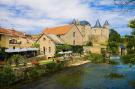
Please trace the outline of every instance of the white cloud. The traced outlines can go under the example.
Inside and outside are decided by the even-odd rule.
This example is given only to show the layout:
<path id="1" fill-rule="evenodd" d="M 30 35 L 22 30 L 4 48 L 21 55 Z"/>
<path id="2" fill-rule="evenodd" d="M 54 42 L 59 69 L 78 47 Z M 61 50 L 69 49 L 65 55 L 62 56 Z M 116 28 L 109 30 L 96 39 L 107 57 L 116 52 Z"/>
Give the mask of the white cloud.
<path id="1" fill-rule="evenodd" d="M 87 20 L 93 25 L 94 25 L 96 20 L 99 19 L 101 20 L 102 24 L 103 24 L 105 20 L 108 20 L 112 27 L 115 27 L 123 24 L 125 25 L 128 23 L 129 19 L 133 18 L 133 16 L 121 15 L 119 14 L 121 13 L 115 13 L 111 11 L 106 11 L 98 9 L 95 7 L 90 7 L 88 3 L 89 2 L 93 2 L 93 0 L 0 0 L 0 4 L 2 4 L 7 5 L 4 7 L 0 7 L 1 12 L 0 15 L 0 19 L 1 25 L 11 27 L 9 26 L 17 28 L 15 29 L 20 29 L 24 31 L 30 32 L 30 31 L 34 32 L 35 29 L 38 28 L 42 29 L 48 27 L 66 24 L 62 22 L 64 21 L 71 20 L 75 18 L 81 20 Z M 100 5 L 111 5 L 113 0 L 101 0 L 97 3 Z M 12 8 L 7 7 L 6 6 L 10 6 Z"/>

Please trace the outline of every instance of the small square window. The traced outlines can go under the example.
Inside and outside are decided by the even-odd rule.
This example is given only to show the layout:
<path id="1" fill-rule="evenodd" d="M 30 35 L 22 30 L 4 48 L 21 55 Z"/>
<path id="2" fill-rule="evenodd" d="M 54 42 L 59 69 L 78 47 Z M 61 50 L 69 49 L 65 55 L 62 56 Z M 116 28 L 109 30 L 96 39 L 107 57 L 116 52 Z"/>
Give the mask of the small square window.
<path id="1" fill-rule="evenodd" d="M 43 38 L 43 40 L 46 40 L 46 38 Z"/>

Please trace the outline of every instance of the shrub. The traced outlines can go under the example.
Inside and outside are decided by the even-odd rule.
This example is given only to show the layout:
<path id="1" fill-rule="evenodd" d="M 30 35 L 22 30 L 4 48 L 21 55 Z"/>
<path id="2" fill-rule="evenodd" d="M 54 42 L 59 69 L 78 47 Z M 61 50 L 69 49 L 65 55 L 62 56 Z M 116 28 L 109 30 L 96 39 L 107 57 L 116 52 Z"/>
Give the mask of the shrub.
<path id="1" fill-rule="evenodd" d="M 51 62 L 47 64 L 46 63 L 46 68 L 48 71 L 49 72 L 55 72 L 56 71 L 64 68 L 66 62 L 64 61 L 58 63 L 54 62 Z"/>
<path id="2" fill-rule="evenodd" d="M 113 60 L 109 60 L 109 64 L 116 65 L 119 63 Z"/>
<path id="3" fill-rule="evenodd" d="M 131 64 L 135 64 L 135 54 L 131 54 L 123 56 L 122 57 L 121 59 L 122 63 L 126 64 L 130 63 Z"/>
<path id="4" fill-rule="evenodd" d="M 88 56 L 88 60 L 89 60 L 94 63 L 101 63 L 105 62 L 105 59 L 102 55 L 98 54 L 89 54 Z"/>
<path id="5" fill-rule="evenodd" d="M 7 60 L 7 63 L 11 65 L 12 64 L 16 64 L 14 65 L 19 66 L 19 64 L 23 64 L 26 65 L 27 63 L 27 58 L 24 56 L 18 55 L 20 54 L 16 54 L 12 56 L 10 56 L 12 57 Z"/>
<path id="6" fill-rule="evenodd" d="M 48 71 L 48 72 L 52 72 L 56 71 L 57 65 L 57 63 L 55 62 L 51 62 L 47 64 L 46 63 L 46 67 Z"/>
<path id="7" fill-rule="evenodd" d="M 10 85 L 16 81 L 16 77 L 14 72 L 11 68 L 11 66 L 5 66 L 4 68 L 0 70 L 0 87 L 6 87 Z"/>

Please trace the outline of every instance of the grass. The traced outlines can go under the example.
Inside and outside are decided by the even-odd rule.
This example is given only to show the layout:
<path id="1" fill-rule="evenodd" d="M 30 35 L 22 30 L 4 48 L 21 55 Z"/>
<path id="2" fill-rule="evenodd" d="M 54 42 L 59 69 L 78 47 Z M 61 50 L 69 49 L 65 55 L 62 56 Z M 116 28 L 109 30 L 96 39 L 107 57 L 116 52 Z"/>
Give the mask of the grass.
<path id="1" fill-rule="evenodd" d="M 111 73 L 107 75 L 108 78 L 113 79 L 118 79 L 126 77 L 122 74 L 116 73 Z"/>

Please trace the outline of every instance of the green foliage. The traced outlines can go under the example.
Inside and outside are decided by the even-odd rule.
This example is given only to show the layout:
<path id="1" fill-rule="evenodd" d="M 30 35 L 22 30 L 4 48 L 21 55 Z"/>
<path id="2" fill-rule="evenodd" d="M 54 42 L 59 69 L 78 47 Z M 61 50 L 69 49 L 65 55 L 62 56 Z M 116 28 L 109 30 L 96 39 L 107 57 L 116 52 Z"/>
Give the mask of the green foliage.
<path id="1" fill-rule="evenodd" d="M 43 69 L 38 66 L 34 67 L 27 72 L 25 76 L 25 77 L 31 80 L 31 79 L 40 77 L 44 72 L 45 74 L 44 70 L 45 69 Z M 28 77 L 26 77 L 26 76 L 27 76 Z"/>
<path id="2" fill-rule="evenodd" d="M 56 45 L 56 54 L 58 54 L 58 52 L 65 51 L 71 51 L 72 47 L 70 45 L 64 44 L 60 44 L 62 45 Z"/>
<path id="3" fill-rule="evenodd" d="M 133 19 L 129 22 L 128 27 L 135 29 L 135 18 Z"/>
<path id="4" fill-rule="evenodd" d="M 113 29 L 111 29 L 110 32 L 109 36 L 108 47 L 109 49 L 113 54 L 117 54 L 118 52 L 119 47 L 121 40 L 120 34 Z"/>
<path id="5" fill-rule="evenodd" d="M 4 50 L 6 50 L 4 48 L 0 48 L 0 59 L 6 59 L 8 55 L 7 54 Z"/>
<path id="6" fill-rule="evenodd" d="M 7 60 L 7 63 L 11 65 L 12 64 L 16 64 L 14 65 L 19 66 L 19 64 L 23 64 L 25 66 L 27 63 L 27 58 L 24 56 L 18 55 L 20 54 L 16 54 L 12 56 L 10 56 L 12 57 Z"/>
<path id="7" fill-rule="evenodd" d="M 104 63 L 106 61 L 104 57 L 102 55 L 98 54 L 89 54 L 88 56 L 88 60 L 89 60 L 93 63 Z"/>
<path id="8" fill-rule="evenodd" d="M 109 64 L 113 65 L 117 65 L 119 63 L 113 60 L 109 60 Z"/>
<path id="9" fill-rule="evenodd" d="M 111 73 L 106 76 L 111 79 L 115 79 L 124 78 L 124 75 L 123 74 L 115 73 Z"/>
<path id="10" fill-rule="evenodd" d="M 86 46 L 93 46 L 92 42 L 90 41 L 86 43 Z"/>
<path id="11" fill-rule="evenodd" d="M 14 71 L 12 70 L 10 66 L 4 66 L 4 68 L 0 70 L 0 87 L 6 87 L 10 85 L 15 82 L 16 78 Z"/>
<path id="12" fill-rule="evenodd" d="M 83 51 L 83 46 L 77 45 L 73 45 L 61 44 L 62 45 L 57 45 L 56 48 L 56 56 L 62 56 L 62 54 L 58 54 L 58 52 L 64 51 L 62 52 L 67 51 L 72 51 L 74 53 L 82 53 Z"/>
<path id="13" fill-rule="evenodd" d="M 32 44 L 32 47 L 39 48 L 40 46 L 40 44 L 36 42 Z"/>
<path id="14" fill-rule="evenodd" d="M 135 54 L 130 54 L 128 55 L 122 56 L 121 61 L 123 62 L 121 63 L 127 64 L 131 63 L 129 64 L 135 64 Z"/>
<path id="15" fill-rule="evenodd" d="M 51 63 L 46 64 L 46 68 L 48 71 L 49 72 L 55 72 L 56 71 L 64 68 L 65 62 L 64 61 L 59 63 L 53 62 L 49 62 Z"/>
<path id="16" fill-rule="evenodd" d="M 114 29 L 110 29 L 109 40 L 109 42 L 120 42 L 121 38 L 120 34 L 116 31 Z"/>
<path id="17" fill-rule="evenodd" d="M 72 50 L 73 52 L 74 53 L 82 53 L 83 51 L 83 46 L 77 45 L 73 45 L 72 48 L 71 52 Z"/>

